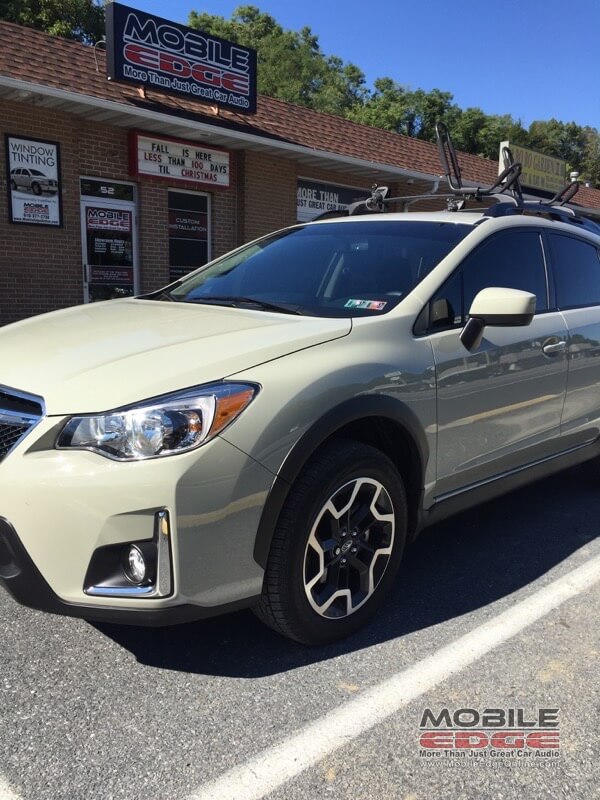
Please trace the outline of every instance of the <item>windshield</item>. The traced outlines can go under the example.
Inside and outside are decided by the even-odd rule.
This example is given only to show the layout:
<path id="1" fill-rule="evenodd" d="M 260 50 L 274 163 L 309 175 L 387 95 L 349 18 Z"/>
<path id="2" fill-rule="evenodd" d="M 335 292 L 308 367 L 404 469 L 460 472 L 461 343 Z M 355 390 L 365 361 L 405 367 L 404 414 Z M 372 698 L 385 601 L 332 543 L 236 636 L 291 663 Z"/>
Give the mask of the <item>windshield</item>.
<path id="1" fill-rule="evenodd" d="M 390 220 L 316 224 L 285 230 L 242 248 L 210 264 L 176 284 L 166 295 L 176 301 L 256 306 L 264 309 L 331 317 L 366 316 L 385 313 L 399 303 L 472 229 L 470 225 L 446 222 Z"/>

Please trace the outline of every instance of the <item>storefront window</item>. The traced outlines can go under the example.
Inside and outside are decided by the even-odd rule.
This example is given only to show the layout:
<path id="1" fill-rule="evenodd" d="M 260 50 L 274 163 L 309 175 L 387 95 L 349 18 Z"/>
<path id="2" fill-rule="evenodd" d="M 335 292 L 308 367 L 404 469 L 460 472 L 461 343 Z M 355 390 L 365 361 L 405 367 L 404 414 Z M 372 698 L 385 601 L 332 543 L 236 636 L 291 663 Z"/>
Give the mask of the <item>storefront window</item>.
<path id="1" fill-rule="evenodd" d="M 171 281 L 176 280 L 193 270 L 207 263 L 210 259 L 210 197 L 206 194 L 190 192 L 169 191 L 168 196 L 169 230 L 169 255 L 170 277 Z"/>

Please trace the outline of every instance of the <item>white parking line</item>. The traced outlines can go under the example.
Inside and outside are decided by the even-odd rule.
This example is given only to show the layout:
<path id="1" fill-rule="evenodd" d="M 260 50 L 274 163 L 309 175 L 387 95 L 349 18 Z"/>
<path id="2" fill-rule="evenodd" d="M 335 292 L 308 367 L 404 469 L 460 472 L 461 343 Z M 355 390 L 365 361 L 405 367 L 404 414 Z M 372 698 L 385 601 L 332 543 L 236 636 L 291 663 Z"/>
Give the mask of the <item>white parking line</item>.
<path id="1" fill-rule="evenodd" d="M 0 775 L 0 800 L 21 800 L 12 790 L 2 777 Z"/>
<path id="2" fill-rule="evenodd" d="M 331 753 L 381 722 L 438 684 L 457 673 L 600 580 L 600 555 L 598 555 L 446 646 L 316 720 L 282 742 L 264 750 L 244 763 L 231 769 L 220 777 L 199 787 L 189 800 L 259 800 Z"/>

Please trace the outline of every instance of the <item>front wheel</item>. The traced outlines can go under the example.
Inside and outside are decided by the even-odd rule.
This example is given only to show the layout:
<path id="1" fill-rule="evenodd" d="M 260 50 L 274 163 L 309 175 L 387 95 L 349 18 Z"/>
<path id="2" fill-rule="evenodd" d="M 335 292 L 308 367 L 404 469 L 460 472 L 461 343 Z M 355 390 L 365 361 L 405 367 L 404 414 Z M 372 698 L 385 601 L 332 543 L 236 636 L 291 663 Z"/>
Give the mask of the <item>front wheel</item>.
<path id="1" fill-rule="evenodd" d="M 406 498 L 402 481 L 393 463 L 377 449 L 357 442 L 336 439 L 319 450 L 301 473 L 291 490 L 274 533 L 261 600 L 256 612 L 261 619 L 280 633 L 305 644 L 323 644 L 348 636 L 362 626 L 377 611 L 392 584 L 400 563 L 406 538 Z"/>
<path id="2" fill-rule="evenodd" d="M 42 191 L 40 184 L 36 182 L 33 182 L 31 186 L 33 193 L 37 196 L 41 195 Z"/>

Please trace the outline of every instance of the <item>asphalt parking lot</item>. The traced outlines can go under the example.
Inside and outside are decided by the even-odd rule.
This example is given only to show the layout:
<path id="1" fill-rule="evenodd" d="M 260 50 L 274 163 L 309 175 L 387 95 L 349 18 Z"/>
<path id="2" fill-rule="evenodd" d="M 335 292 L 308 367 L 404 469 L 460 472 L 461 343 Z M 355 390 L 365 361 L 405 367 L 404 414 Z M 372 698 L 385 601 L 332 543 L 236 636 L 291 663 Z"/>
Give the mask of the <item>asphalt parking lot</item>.
<path id="1" fill-rule="evenodd" d="M 429 529 L 408 552 L 393 596 L 381 616 L 359 635 L 332 647 L 304 648 L 269 632 L 248 612 L 169 629 L 152 630 L 100 625 L 46 615 L 17 606 L 5 592 L 0 592 L 1 653 L 0 658 L 0 800 L 75 800 L 183 800 L 187 798 L 268 797 L 278 800 L 316 800 L 323 798 L 405 800 L 472 798 L 590 798 L 598 796 L 600 681 L 600 584 L 594 576 L 577 589 L 574 577 L 599 560 L 600 489 L 590 484 L 587 471 L 581 467 L 519 491 Z M 520 764 L 509 756 L 495 759 L 426 759 L 419 755 L 419 728 L 424 709 L 523 708 L 531 714 L 542 708 L 559 709 L 560 756 Z M 477 655 L 464 636 L 476 631 L 493 635 L 503 615 L 517 621 L 517 628 Z M 533 602 L 540 612 L 535 620 L 518 631 L 518 621 Z M 419 687 L 419 676 L 432 664 L 439 677 Z M 385 700 L 390 710 L 371 720 L 371 709 Z M 321 756 L 306 756 L 318 737 Z M 341 713 L 348 723 L 328 726 Z M 566 585 L 571 596 L 559 599 Z M 272 777 L 263 777 L 261 763 Z"/>

